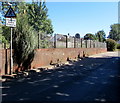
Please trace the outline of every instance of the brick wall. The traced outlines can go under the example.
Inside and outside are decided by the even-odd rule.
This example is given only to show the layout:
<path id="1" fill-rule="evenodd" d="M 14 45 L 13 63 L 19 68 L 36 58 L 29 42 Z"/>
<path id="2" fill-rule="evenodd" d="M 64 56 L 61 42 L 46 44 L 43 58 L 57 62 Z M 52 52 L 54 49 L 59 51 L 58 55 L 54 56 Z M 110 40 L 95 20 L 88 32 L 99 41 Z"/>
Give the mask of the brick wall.
<path id="1" fill-rule="evenodd" d="M 11 72 L 9 71 L 10 69 L 10 51 L 7 49 L 0 49 L 0 73 L 1 75 Z"/>
<path id="2" fill-rule="evenodd" d="M 40 49 L 36 50 L 36 53 L 33 61 L 31 65 L 31 68 L 36 68 L 42 66 L 49 65 L 50 63 L 54 63 L 52 64 L 59 62 L 63 62 L 67 61 L 67 58 L 71 59 L 75 59 L 76 58 L 80 55 L 80 57 L 83 57 L 83 52 L 85 56 L 87 56 L 95 54 L 102 53 L 107 51 L 107 49 L 103 48 L 55 48 L 57 49 L 52 48 L 50 49 Z"/>
<path id="3" fill-rule="evenodd" d="M 43 66 L 49 65 L 51 63 L 53 64 L 59 62 L 59 63 L 62 62 L 60 63 L 67 61 L 68 57 L 70 59 L 74 59 L 78 57 L 78 56 L 83 57 L 83 56 L 87 56 L 100 53 L 106 52 L 108 50 L 105 48 L 51 48 L 47 49 L 37 49 L 32 63 L 31 64 L 31 69 L 33 68 L 37 68 Z M 8 49 L 7 51 L 4 49 L 0 49 L 0 57 L 2 57 L 0 61 L 0 71 L 2 75 L 5 74 L 5 68 L 6 70 L 9 75 L 10 69 L 10 52 Z M 14 63 L 14 70 L 18 69 L 16 65 Z M 7 53 L 7 58 L 6 56 Z"/>

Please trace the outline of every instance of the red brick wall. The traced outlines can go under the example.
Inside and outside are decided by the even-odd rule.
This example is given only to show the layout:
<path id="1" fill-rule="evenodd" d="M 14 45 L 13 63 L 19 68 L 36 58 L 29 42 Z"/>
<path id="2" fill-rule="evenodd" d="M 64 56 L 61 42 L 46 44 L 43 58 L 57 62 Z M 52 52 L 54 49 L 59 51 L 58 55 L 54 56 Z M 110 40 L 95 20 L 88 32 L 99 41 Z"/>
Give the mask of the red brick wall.
<path id="1" fill-rule="evenodd" d="M 5 69 L 7 66 L 7 73 L 11 72 L 9 71 L 10 69 L 10 51 L 7 49 L 0 49 L 0 73 L 1 75 L 5 74 Z"/>
<path id="2" fill-rule="evenodd" d="M 31 65 L 31 68 L 36 68 L 42 66 L 49 65 L 52 60 L 52 63 L 57 63 L 57 61 L 62 62 L 68 61 L 67 60 L 67 58 L 74 59 L 78 57 L 79 54 L 82 58 L 83 56 L 83 51 L 85 54 L 85 56 L 87 56 L 95 54 L 102 53 L 107 51 L 107 49 L 103 48 L 98 48 L 100 49 L 96 48 L 55 48 L 57 49 L 52 48 L 50 49 L 40 49 L 36 50 L 36 53 L 33 61 Z"/>
<path id="3" fill-rule="evenodd" d="M 79 54 L 82 58 L 83 56 L 83 52 L 85 55 L 86 56 L 87 56 L 100 53 L 106 52 L 108 50 L 105 48 L 50 48 L 48 49 L 37 49 L 35 55 L 33 62 L 31 64 L 31 69 L 33 68 L 37 68 L 43 66 L 49 65 L 51 63 L 63 62 L 67 61 L 67 58 L 72 59 L 74 59 L 78 57 Z M 0 55 L 2 58 L 0 61 L 0 65 L 2 64 L 2 66 L 0 66 L 0 70 L 0 71 L 2 75 L 5 74 L 6 57 L 5 49 L 1 49 L 0 51 Z M 10 53 L 8 49 L 7 52 L 7 64 L 8 62 L 7 66 L 8 68 L 7 67 L 7 71 L 9 74 L 10 62 Z M 14 63 L 14 69 L 18 68 L 17 67 L 17 65 L 16 67 Z"/>

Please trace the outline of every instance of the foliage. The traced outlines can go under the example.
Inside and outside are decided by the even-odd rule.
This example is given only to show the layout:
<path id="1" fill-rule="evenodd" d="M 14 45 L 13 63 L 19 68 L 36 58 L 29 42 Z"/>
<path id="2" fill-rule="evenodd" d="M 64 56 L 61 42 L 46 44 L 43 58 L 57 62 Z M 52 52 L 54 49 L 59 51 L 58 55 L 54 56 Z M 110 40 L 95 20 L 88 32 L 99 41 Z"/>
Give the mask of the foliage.
<path id="1" fill-rule="evenodd" d="M 37 46 L 36 47 L 38 39 L 38 37 L 37 39 L 38 33 L 51 34 L 53 33 L 53 29 L 50 18 L 49 20 L 47 14 L 48 10 L 46 6 L 45 2 L 34 2 L 31 4 L 32 3 L 20 2 L 16 2 L 14 5 L 14 2 L 10 2 L 12 3 L 12 7 L 15 11 L 17 14 L 17 26 L 13 31 L 13 45 L 14 53 L 13 57 L 14 59 L 14 63 L 18 64 L 18 68 L 21 67 L 23 67 L 23 69 L 27 69 L 30 68 L 30 65 L 34 57 L 35 50 Z M 3 26 L 2 29 L 2 33 L 5 37 L 6 40 L 10 41 L 10 28 L 5 26 Z M 2 15 L 4 16 L 9 7 L 8 5 L 5 5 L 9 3 L 7 2 L 3 2 L 2 5 Z M 43 48 L 45 48 L 48 44 L 49 43 L 45 40 L 40 41 L 43 43 Z M 5 20 L 3 18 L 2 22 L 3 20 L 2 24 L 5 24 Z"/>
<path id="2" fill-rule="evenodd" d="M 40 43 L 41 44 L 40 47 L 43 48 L 48 48 L 49 46 L 48 42 L 49 43 L 47 40 L 41 40 Z"/>
<path id="3" fill-rule="evenodd" d="M 96 39 L 95 35 L 91 34 L 92 33 L 87 33 L 84 37 L 85 40 L 96 40 Z"/>
<path id="4" fill-rule="evenodd" d="M 3 43 L 7 43 L 7 41 L 3 35 L 2 34 L 3 30 L 2 32 L 2 24 L 0 24 L 0 42 Z"/>
<path id="5" fill-rule="evenodd" d="M 10 27 L 8 27 L 4 25 L 2 27 L 2 34 L 9 43 L 10 41 Z"/>
<path id="6" fill-rule="evenodd" d="M 111 30 L 110 30 L 108 38 L 112 39 L 116 41 L 119 41 L 120 39 L 120 24 L 114 24 L 110 26 Z"/>
<path id="7" fill-rule="evenodd" d="M 80 38 L 80 34 L 78 33 L 76 33 L 75 36 L 76 38 Z"/>
<path id="8" fill-rule="evenodd" d="M 2 29 L 3 25 L 1 23 L 0 25 L 0 41 L 1 45 L 3 43 L 5 43 L 7 48 L 9 47 L 9 43 L 8 40 L 6 40 L 5 36 L 3 34 L 3 30 Z"/>
<path id="9" fill-rule="evenodd" d="M 116 44 L 117 44 L 115 40 L 111 39 L 107 39 L 106 41 L 107 45 L 107 50 L 110 51 L 114 51 L 116 48 Z"/>
<path id="10" fill-rule="evenodd" d="M 120 44 L 117 44 L 117 49 L 120 49 Z"/>
<path id="11" fill-rule="evenodd" d="M 106 41 L 105 37 L 106 39 L 106 35 L 104 31 L 103 30 L 99 30 L 101 31 L 98 31 L 95 35 L 99 42 L 103 42 Z"/>
<path id="12" fill-rule="evenodd" d="M 22 13 L 18 14 L 17 19 L 17 26 L 14 31 L 13 40 L 13 41 L 14 57 L 13 55 L 14 59 L 14 62 L 19 65 L 17 66 L 19 67 L 23 67 L 23 69 L 27 69 L 30 68 L 30 65 L 34 57 L 34 53 L 35 53 L 34 49 L 36 48 L 36 43 L 37 45 L 36 41 L 37 39 L 35 35 L 37 35 L 33 28 L 33 27 L 28 24 L 28 18 L 26 14 L 25 13 L 21 14 Z"/>
<path id="13" fill-rule="evenodd" d="M 0 33 L 0 42 L 5 43 L 7 43 L 7 41 L 4 36 L 3 37 Z"/>
<path id="14" fill-rule="evenodd" d="M 28 17 L 28 21 L 27 19 L 28 24 L 34 28 L 37 33 L 39 33 L 39 35 L 48 34 L 52 34 L 53 32 L 53 28 L 51 20 L 48 17 L 48 10 L 46 6 L 46 4 L 47 3 L 43 2 L 39 1 L 41 2 L 34 2 L 30 3 L 22 2 L 9 2 L 12 4 L 12 8 L 13 8 L 17 15 L 17 18 L 19 14 L 26 14 Z M 2 27 L 3 30 L 3 34 L 8 42 L 10 41 L 10 28 L 5 26 Z M 2 11 L 2 15 L 4 16 L 9 7 L 8 4 L 7 0 L 6 2 L 2 2 L 2 7 L 1 5 Z M 5 19 L 1 20 L 4 21 L 1 23 L 5 24 Z M 47 41 L 41 40 L 45 42 L 44 43 L 47 43 L 47 44 L 43 44 L 45 45 L 49 44 L 46 42 Z"/>
<path id="15" fill-rule="evenodd" d="M 39 1 L 41 2 L 33 2 L 32 4 L 28 4 L 28 9 L 27 9 L 29 21 L 28 19 L 28 23 L 29 22 L 31 26 L 33 26 L 34 29 L 39 33 L 40 32 L 48 34 L 52 34 L 53 32 L 53 28 L 51 22 L 50 18 L 49 20 L 48 17 L 48 13 L 47 15 L 48 11 L 48 8 L 47 10 L 46 3 L 44 2 Z"/>

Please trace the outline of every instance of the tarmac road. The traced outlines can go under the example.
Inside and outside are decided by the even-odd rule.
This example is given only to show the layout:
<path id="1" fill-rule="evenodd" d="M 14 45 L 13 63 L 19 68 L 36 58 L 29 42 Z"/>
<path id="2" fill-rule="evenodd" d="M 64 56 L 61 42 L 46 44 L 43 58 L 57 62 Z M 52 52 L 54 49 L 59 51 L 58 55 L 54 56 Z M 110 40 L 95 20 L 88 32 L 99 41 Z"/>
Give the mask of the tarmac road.
<path id="1" fill-rule="evenodd" d="M 89 102 L 87 103 L 94 102 L 120 102 L 120 57 L 118 53 L 119 52 L 106 52 L 108 53 L 103 53 L 91 56 L 82 60 L 78 60 L 77 62 L 72 62 L 71 64 L 62 66 L 57 68 L 53 70 L 44 71 L 40 73 L 34 73 L 30 76 L 24 77 L 25 78 L 14 79 L 13 81 L 7 82 L 2 83 L 2 101 L 5 102 L 51 102 L 49 103 L 57 102 L 55 103 L 62 102 L 74 103 L 79 102 Z"/>

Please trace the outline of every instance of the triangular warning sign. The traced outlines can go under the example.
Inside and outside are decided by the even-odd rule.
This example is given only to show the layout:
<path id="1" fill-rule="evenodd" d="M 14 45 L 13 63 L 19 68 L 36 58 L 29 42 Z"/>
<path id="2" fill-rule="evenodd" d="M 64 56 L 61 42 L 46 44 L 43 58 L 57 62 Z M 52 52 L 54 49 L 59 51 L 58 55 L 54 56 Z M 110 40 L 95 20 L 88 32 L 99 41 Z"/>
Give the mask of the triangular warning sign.
<path id="1" fill-rule="evenodd" d="M 16 15 L 13 9 L 12 10 L 11 6 L 5 15 L 6 19 L 8 17 L 9 18 L 16 17 Z"/>

